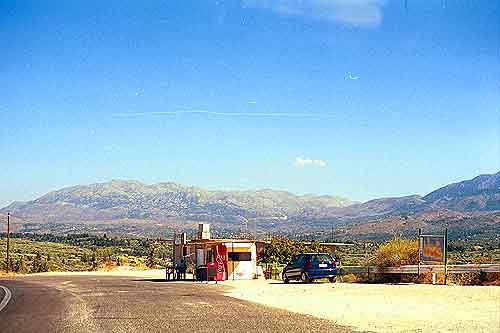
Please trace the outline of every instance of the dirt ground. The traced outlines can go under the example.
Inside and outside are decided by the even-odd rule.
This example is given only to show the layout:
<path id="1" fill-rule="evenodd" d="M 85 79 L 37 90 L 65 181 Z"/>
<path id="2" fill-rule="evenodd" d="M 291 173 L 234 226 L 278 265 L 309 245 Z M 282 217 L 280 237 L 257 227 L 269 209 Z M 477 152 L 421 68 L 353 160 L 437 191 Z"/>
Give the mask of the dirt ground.
<path id="1" fill-rule="evenodd" d="M 31 274 L 20 274 L 12 273 L 6 274 L 0 271 L 0 276 L 22 276 L 20 275 L 35 276 L 39 275 L 46 276 L 59 276 L 86 275 L 107 275 L 120 276 L 141 277 L 148 278 L 165 279 L 165 269 L 147 270 L 142 270 L 129 266 L 119 266 L 109 270 L 90 271 L 76 272 L 47 272 Z"/>
<path id="2" fill-rule="evenodd" d="M 332 284 L 319 282 L 311 284 L 291 283 L 286 285 L 279 281 L 253 280 L 255 281 L 226 281 L 222 283 L 232 287 L 229 296 L 296 312 L 333 320 L 340 324 L 364 331 L 391 332 L 500 332 L 500 287 L 468 286 L 399 285 L 361 284 L 338 283 Z"/>

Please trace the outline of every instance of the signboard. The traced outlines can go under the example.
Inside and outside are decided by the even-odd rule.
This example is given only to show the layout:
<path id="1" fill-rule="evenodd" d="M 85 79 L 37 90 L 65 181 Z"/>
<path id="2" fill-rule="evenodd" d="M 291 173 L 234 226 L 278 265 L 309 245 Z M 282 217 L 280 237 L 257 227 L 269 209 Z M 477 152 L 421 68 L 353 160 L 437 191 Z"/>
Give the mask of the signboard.
<path id="1" fill-rule="evenodd" d="M 217 244 L 215 248 L 215 261 L 217 265 L 217 275 L 218 280 L 225 280 L 227 279 L 226 258 L 226 246 L 225 246 L 221 244 Z"/>
<path id="2" fill-rule="evenodd" d="M 447 275 L 448 249 L 448 229 L 445 229 L 444 235 L 423 235 L 420 228 L 418 231 L 419 245 L 418 277 L 418 282 L 420 277 L 420 266 L 421 262 L 435 262 L 444 263 L 445 272 L 444 277 L 444 284 L 447 285 Z"/>
<path id="3" fill-rule="evenodd" d="M 174 245 L 182 245 L 186 244 L 187 238 L 187 237 L 186 233 L 174 233 Z"/>
<path id="4" fill-rule="evenodd" d="M 427 262 L 445 262 L 445 236 L 421 235 L 420 238 L 420 261 Z"/>

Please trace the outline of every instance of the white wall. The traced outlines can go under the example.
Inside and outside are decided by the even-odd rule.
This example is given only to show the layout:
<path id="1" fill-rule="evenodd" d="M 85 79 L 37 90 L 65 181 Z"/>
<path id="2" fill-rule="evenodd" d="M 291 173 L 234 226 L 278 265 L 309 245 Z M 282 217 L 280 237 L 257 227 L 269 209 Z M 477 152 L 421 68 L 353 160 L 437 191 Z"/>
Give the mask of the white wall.
<path id="1" fill-rule="evenodd" d="M 256 247 L 254 243 L 226 243 L 227 253 L 232 252 L 251 252 L 251 261 L 230 261 L 227 257 L 228 280 L 242 280 L 253 279 L 256 274 Z"/>

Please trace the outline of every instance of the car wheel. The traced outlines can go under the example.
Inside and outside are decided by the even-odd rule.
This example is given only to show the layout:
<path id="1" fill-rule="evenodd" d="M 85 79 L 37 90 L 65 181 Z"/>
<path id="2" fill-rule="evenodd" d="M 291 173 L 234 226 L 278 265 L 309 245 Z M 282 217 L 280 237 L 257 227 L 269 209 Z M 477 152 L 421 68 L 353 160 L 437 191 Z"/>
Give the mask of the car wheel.
<path id="1" fill-rule="evenodd" d="M 336 281 L 336 277 L 330 277 L 329 280 L 330 283 L 335 283 Z"/>
<path id="2" fill-rule="evenodd" d="M 301 281 L 304 283 L 308 283 L 312 281 L 310 280 L 305 272 L 304 271 L 301 275 Z"/>
<path id="3" fill-rule="evenodd" d="M 285 273 L 284 275 L 283 273 L 282 278 L 284 283 L 287 284 L 290 282 L 290 281 Z"/>

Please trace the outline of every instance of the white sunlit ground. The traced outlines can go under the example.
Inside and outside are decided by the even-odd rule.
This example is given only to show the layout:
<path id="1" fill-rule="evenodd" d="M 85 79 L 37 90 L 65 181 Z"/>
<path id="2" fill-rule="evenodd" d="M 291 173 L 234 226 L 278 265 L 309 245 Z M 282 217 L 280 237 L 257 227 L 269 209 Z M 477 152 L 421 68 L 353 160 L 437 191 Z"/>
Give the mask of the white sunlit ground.
<path id="1" fill-rule="evenodd" d="M 286 285 L 279 281 L 253 280 L 255 281 L 226 281 L 222 283 L 233 288 L 228 292 L 229 296 L 296 312 L 333 320 L 341 325 L 350 326 L 355 329 L 382 332 L 500 332 L 500 287 L 466 286 L 400 285 L 329 283 L 315 283 L 311 284 L 291 283 Z"/>

